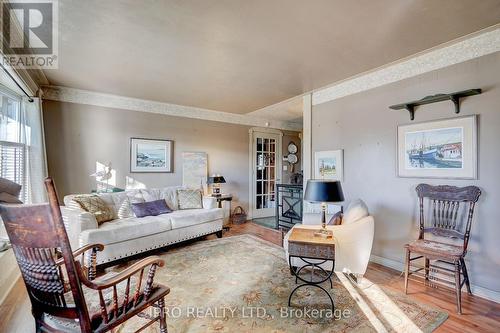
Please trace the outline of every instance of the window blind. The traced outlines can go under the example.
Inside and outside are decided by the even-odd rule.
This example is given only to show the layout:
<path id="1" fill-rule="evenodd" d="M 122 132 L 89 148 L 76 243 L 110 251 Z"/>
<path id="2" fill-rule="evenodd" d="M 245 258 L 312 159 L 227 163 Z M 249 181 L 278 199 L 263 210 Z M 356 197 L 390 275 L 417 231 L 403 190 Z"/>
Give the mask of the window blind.
<path id="1" fill-rule="evenodd" d="M 5 178 L 22 185 L 22 190 L 19 199 L 26 202 L 28 198 L 27 188 L 26 165 L 26 148 L 25 144 L 2 141 L 0 141 L 0 177 Z"/>

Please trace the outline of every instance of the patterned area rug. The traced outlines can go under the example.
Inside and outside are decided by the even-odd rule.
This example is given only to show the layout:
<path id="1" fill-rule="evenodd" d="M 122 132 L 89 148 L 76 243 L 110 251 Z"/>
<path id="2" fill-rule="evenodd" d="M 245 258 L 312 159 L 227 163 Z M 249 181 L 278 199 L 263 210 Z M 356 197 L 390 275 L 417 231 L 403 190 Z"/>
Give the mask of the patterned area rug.
<path id="1" fill-rule="evenodd" d="M 162 256 L 166 263 L 165 267 L 158 271 L 155 280 L 170 287 L 172 292 L 165 298 L 169 311 L 167 320 L 169 333 L 192 332 L 355 332 L 431 332 L 447 319 L 447 313 L 415 301 L 403 294 L 388 290 L 365 279 L 358 286 L 341 274 L 336 275 L 332 291 L 328 283 L 322 284 L 332 295 L 336 307 L 334 313 L 330 309 L 329 299 L 321 290 L 312 287 L 300 288 L 292 299 L 292 308 L 287 306 L 288 296 L 296 285 L 285 260 L 282 248 L 250 235 L 243 235 L 214 240 L 204 241 L 171 250 Z M 145 322 L 140 318 L 134 318 L 117 331 L 128 332 L 141 326 Z M 160 328 L 155 324 L 146 332 L 157 332 Z"/>

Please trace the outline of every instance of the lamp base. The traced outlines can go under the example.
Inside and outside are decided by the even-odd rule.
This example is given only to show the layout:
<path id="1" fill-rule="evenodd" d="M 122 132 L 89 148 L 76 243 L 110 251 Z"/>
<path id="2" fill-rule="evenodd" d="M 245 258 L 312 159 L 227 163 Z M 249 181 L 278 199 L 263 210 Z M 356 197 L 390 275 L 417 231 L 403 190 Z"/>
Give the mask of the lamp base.
<path id="1" fill-rule="evenodd" d="M 315 238 L 316 237 L 329 238 L 333 238 L 333 231 L 325 229 L 322 228 L 314 233 Z"/>

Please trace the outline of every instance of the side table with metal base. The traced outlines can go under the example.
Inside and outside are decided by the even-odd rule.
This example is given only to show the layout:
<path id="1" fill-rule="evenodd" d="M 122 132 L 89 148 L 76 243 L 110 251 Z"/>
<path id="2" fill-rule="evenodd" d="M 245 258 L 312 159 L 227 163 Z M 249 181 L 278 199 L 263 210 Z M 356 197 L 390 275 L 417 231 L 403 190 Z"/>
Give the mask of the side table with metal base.
<path id="1" fill-rule="evenodd" d="M 233 196 L 230 194 L 221 194 L 223 195 L 215 196 L 218 206 L 218 208 L 222 208 L 222 202 L 225 201 L 229 201 L 229 211 L 231 215 L 231 203 Z M 224 231 L 228 231 L 230 229 L 229 225 L 226 225 L 222 227 Z"/>
<path id="2" fill-rule="evenodd" d="M 291 306 L 291 300 L 296 291 L 302 287 L 311 286 L 318 288 L 325 292 L 330 300 L 332 311 L 334 311 L 335 307 L 333 299 L 330 294 L 321 284 L 328 281 L 330 282 L 330 288 L 333 289 L 333 280 L 332 280 L 335 257 L 335 247 L 332 238 L 325 238 L 314 236 L 316 229 L 303 229 L 294 227 L 288 241 L 288 245 L 290 272 L 296 277 L 296 284 L 300 280 L 303 284 L 296 286 L 290 294 L 288 301 L 288 306 Z M 306 264 L 299 268 L 293 266 L 292 258 L 297 258 Z M 311 269 L 310 279 L 307 279 L 299 274 L 306 268 Z M 328 272 L 321 265 L 328 262 L 332 262 L 332 270 Z M 315 281 L 314 277 L 316 272 L 320 272 L 323 274 Z"/>

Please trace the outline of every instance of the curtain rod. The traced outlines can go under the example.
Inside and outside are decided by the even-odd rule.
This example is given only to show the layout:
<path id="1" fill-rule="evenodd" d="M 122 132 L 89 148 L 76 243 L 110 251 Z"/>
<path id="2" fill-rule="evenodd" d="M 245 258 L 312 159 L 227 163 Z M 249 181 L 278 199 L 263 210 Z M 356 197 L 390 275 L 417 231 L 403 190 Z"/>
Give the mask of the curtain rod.
<path id="1" fill-rule="evenodd" d="M 34 102 L 33 98 L 27 93 L 19 83 L 11 74 L 2 63 L 0 63 L 0 67 L 2 67 L 3 71 L 7 74 L 18 87 L 28 98 L 29 102 Z"/>

